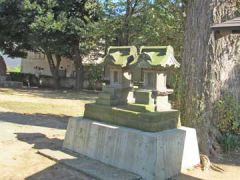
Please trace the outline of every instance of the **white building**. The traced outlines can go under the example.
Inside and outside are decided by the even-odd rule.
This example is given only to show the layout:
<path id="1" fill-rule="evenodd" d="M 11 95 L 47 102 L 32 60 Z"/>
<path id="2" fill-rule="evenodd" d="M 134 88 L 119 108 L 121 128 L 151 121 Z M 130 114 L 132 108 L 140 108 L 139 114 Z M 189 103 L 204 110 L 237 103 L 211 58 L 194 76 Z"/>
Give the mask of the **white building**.
<path id="1" fill-rule="evenodd" d="M 50 76 L 52 76 L 48 62 L 46 55 L 45 55 L 41 53 L 28 52 L 27 58 L 23 59 L 22 58 L 21 67 L 21 73 L 28 74 L 32 74 L 37 76 L 37 77 L 41 75 Z M 62 58 L 59 69 L 65 72 L 66 77 L 70 78 L 75 76 L 75 72 L 74 61 L 66 58 Z M 85 65 L 94 64 L 98 64 L 102 62 L 102 58 L 97 58 L 99 59 L 94 58 L 91 54 L 89 55 L 84 57 L 83 60 L 83 64 Z M 55 61 L 55 57 L 53 55 L 53 57 Z"/>

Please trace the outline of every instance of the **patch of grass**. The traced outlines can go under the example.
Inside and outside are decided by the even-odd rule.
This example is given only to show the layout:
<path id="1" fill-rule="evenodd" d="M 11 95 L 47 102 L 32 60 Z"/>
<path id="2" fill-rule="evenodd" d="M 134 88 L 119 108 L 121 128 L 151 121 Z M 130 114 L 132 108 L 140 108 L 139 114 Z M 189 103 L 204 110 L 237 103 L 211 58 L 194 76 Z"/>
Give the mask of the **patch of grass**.
<path id="1" fill-rule="evenodd" d="M 7 72 L 9 72 L 20 73 L 21 71 L 21 67 L 19 66 L 15 67 L 7 67 Z"/>
<path id="2" fill-rule="evenodd" d="M 84 106 L 78 106 L 70 104 L 60 104 L 36 103 L 22 102 L 6 101 L 1 101 L 0 103 L 0 107 L 7 109 L 8 109 L 17 113 L 36 114 L 34 113 L 49 114 L 55 115 L 70 116 L 79 116 L 83 114 L 84 110 Z"/>

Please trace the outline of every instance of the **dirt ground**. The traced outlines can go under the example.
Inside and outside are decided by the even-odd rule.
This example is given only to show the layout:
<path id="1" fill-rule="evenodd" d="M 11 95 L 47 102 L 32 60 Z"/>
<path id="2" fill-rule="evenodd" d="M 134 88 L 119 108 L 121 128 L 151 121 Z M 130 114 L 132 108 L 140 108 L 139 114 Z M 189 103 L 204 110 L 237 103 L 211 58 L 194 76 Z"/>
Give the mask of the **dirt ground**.
<path id="1" fill-rule="evenodd" d="M 91 180 L 92 178 L 55 162 L 38 154 L 37 151 L 41 149 L 61 149 L 69 117 L 82 115 L 85 103 L 95 101 L 97 94 L 95 93 L 89 93 L 83 92 L 77 93 L 69 91 L 57 91 L 30 89 L 15 90 L 9 89 L 0 89 L 0 180 L 20 180 L 24 179 L 29 180 L 87 180 Z M 195 180 L 201 179 L 220 180 L 240 180 L 240 152 L 236 152 L 227 155 L 223 155 L 212 161 L 225 170 L 223 172 L 219 172 L 211 170 L 204 172 L 198 168 L 184 172 L 179 176 L 173 179 L 186 180 L 184 179 Z"/>

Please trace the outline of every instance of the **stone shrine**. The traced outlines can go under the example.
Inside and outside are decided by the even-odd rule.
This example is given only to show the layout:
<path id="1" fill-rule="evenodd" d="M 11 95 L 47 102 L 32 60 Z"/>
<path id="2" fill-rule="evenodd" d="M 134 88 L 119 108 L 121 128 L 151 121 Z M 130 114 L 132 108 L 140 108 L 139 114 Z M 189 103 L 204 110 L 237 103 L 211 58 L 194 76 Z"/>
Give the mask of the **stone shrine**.
<path id="1" fill-rule="evenodd" d="M 129 93 L 132 89 L 132 74 L 130 68 L 129 70 L 129 65 L 136 63 L 137 51 L 136 47 L 132 46 L 115 47 L 113 46 L 108 48 L 108 53 L 104 59 L 104 67 L 105 71 L 104 76 L 104 80 L 108 83 L 103 87 L 103 91 L 99 96 L 99 98 L 96 103 L 98 104 L 111 106 L 112 105 L 127 104 L 128 100 L 127 100 Z"/>
<path id="2" fill-rule="evenodd" d="M 166 77 L 165 72 L 170 68 L 175 68 L 179 67 L 179 63 L 175 59 L 173 55 L 173 49 L 169 46 L 167 47 L 155 47 L 147 48 L 142 47 L 140 57 L 133 59 L 136 52 L 136 47 L 110 47 L 107 55 L 104 60 L 105 66 L 105 71 L 108 72 L 108 76 L 104 79 L 110 79 L 110 84 L 105 86 L 96 103 L 86 105 L 85 108 L 84 117 L 115 125 L 119 125 L 123 126 L 151 132 L 155 132 L 163 130 L 176 128 L 180 126 L 179 115 L 179 111 L 171 109 L 171 106 L 168 102 L 168 94 L 173 91 L 166 88 Z M 138 89 L 133 91 L 131 79 L 131 65 L 133 70 L 136 68 L 143 68 L 144 78 L 144 89 Z M 132 90 L 134 95 L 134 96 L 130 98 Z M 135 102 L 130 100 L 135 98 Z M 102 116 L 98 116 L 100 112 Z"/>
<path id="3" fill-rule="evenodd" d="M 143 74 L 143 87 L 135 91 L 136 103 L 147 103 L 152 105 L 155 110 L 159 112 L 164 111 L 171 111 L 171 105 L 168 101 L 168 95 L 174 92 L 173 90 L 167 88 L 167 74 L 171 72 L 173 73 L 175 69 L 180 67 L 180 64 L 176 60 L 174 56 L 173 48 L 170 46 L 161 46 L 147 47 L 143 46 L 140 50 L 140 54 L 138 57 L 137 63 L 135 63 L 135 68 L 140 69 Z"/>
<path id="4" fill-rule="evenodd" d="M 106 83 L 103 89 L 95 103 L 85 105 L 84 117 L 70 119 L 65 138 L 63 147 L 67 149 L 81 154 L 109 165 L 140 175 L 143 179 L 150 180 L 162 180 L 170 178 L 178 174 L 183 169 L 191 168 L 200 163 L 197 139 L 195 129 L 181 127 L 179 116 L 179 111 L 172 109 L 167 96 L 174 91 L 167 88 L 167 73 L 180 66 L 174 57 L 173 48 L 170 46 L 146 47 L 141 47 L 139 56 L 135 46 L 127 46 L 125 47 L 109 47 L 108 53 L 104 59 L 105 72 L 104 79 Z M 141 70 L 143 79 L 143 85 L 137 88 L 133 86 L 133 77 L 135 70 Z"/>

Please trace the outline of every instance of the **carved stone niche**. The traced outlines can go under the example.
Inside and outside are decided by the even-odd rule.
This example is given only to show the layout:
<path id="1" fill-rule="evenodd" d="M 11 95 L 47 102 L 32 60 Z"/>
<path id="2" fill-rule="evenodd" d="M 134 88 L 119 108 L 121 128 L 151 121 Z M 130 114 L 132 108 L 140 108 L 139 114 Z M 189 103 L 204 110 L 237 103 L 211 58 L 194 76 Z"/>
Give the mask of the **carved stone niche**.
<path id="1" fill-rule="evenodd" d="M 131 83 L 132 77 L 132 75 L 130 71 L 129 70 L 125 70 L 121 68 L 117 67 L 114 67 L 110 68 L 110 75 L 109 80 L 110 78 L 110 82 L 109 86 L 117 88 L 124 88 L 131 87 L 132 85 L 132 81 Z"/>

